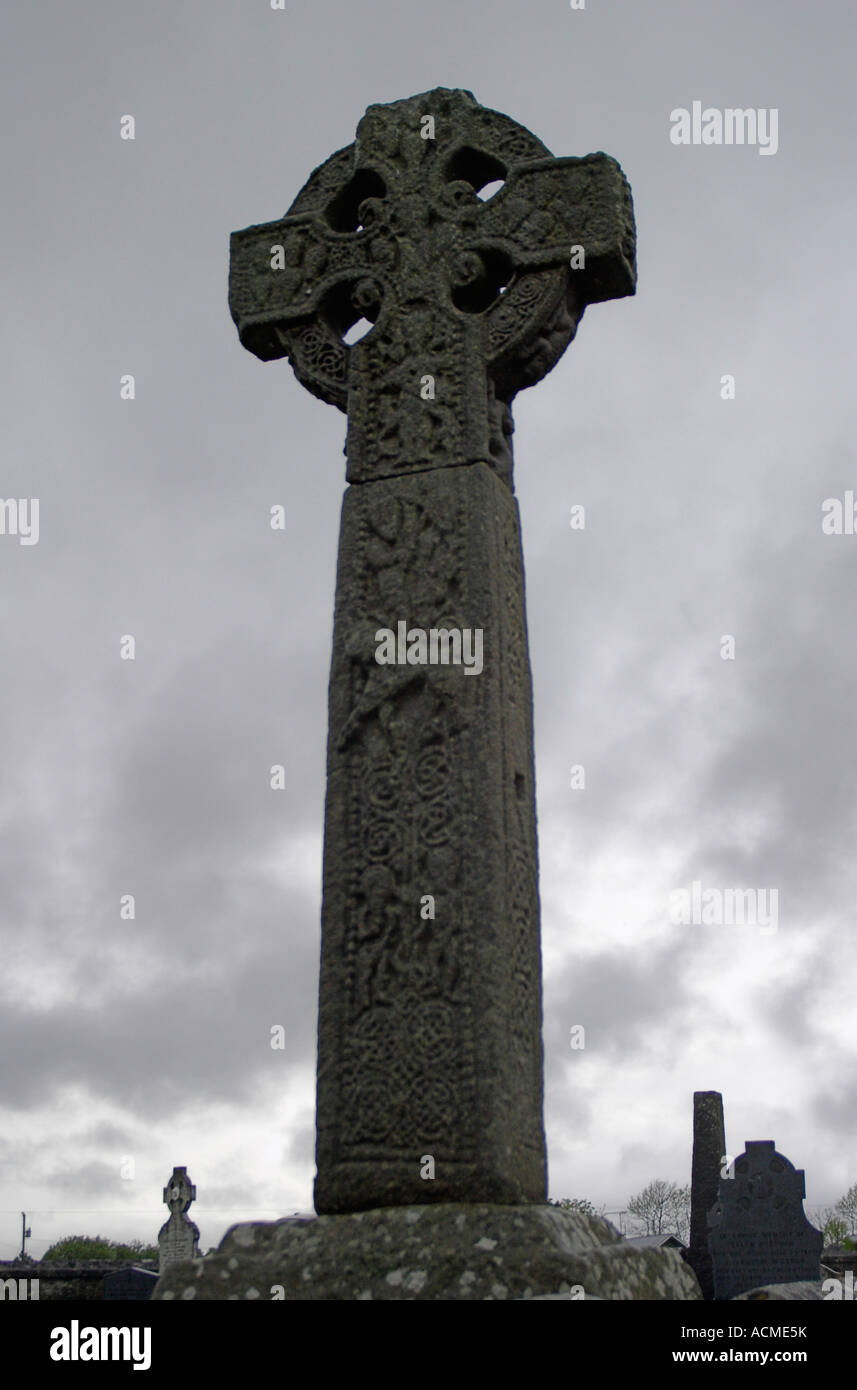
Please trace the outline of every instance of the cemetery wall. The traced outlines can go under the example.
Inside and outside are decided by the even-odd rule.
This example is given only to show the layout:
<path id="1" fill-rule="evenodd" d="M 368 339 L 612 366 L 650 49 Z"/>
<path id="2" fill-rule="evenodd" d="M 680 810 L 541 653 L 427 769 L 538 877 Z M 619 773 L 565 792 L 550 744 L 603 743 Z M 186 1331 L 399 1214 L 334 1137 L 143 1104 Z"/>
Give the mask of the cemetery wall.
<path id="1" fill-rule="evenodd" d="M 10 1263 L 0 1262 L 0 1280 L 39 1281 L 38 1294 L 39 1301 L 98 1301 L 104 1299 L 104 1277 L 115 1273 L 124 1266 L 114 1261 L 83 1262 L 67 1265 L 34 1263 L 29 1261 L 25 1263 Z M 139 1267 L 157 1271 L 157 1262 L 139 1261 Z M 6 1292 L 6 1301 L 10 1300 L 11 1294 Z M 22 1292 L 25 1286 L 18 1285 Z"/>

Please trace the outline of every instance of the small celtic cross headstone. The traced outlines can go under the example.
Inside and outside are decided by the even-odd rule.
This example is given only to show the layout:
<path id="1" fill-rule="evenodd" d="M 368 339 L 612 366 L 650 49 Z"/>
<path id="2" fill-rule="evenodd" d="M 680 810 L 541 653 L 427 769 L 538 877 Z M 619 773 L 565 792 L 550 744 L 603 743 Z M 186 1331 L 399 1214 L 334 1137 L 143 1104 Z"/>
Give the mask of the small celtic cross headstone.
<path id="1" fill-rule="evenodd" d="M 198 1257 L 199 1229 L 187 1216 L 188 1208 L 197 1195 L 195 1186 L 188 1179 L 186 1167 L 176 1167 L 163 1193 L 163 1199 L 170 1212 L 170 1217 L 158 1233 L 159 1255 L 159 1270 L 161 1274 L 169 1264 L 190 1260 Z"/>
<path id="2" fill-rule="evenodd" d="M 342 512 L 330 687 L 318 1052 L 316 1208 L 324 1213 L 426 1201 L 543 1201 L 546 1177 L 542 1105 L 541 984 L 531 694 L 518 511 L 512 492 L 511 403 L 517 391 L 542 379 L 568 347 L 587 304 L 635 292 L 635 236 L 630 190 L 618 164 L 604 154 L 556 159 L 532 133 L 461 91 L 440 89 L 368 109 L 353 143 L 315 170 L 283 219 L 232 234 L 229 305 L 243 345 L 264 360 L 287 356 L 303 385 L 347 413 L 347 489 Z M 372 329 L 352 344 L 350 330 L 363 318 Z M 489 199 L 477 195 L 492 182 L 503 186 Z"/>

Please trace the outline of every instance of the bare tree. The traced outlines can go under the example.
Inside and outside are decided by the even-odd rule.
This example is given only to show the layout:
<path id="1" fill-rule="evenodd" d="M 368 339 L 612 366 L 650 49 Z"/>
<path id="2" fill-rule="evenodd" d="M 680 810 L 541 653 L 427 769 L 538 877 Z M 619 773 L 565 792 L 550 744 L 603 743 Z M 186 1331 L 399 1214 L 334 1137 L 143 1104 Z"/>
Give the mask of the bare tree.
<path id="1" fill-rule="evenodd" d="M 851 1235 L 857 1234 L 857 1183 L 854 1183 L 836 1205 L 836 1210 L 847 1223 L 848 1231 Z"/>
<path id="2" fill-rule="evenodd" d="M 681 1187 L 676 1184 L 657 1179 L 651 1182 L 639 1193 L 629 1200 L 628 1209 L 644 1229 L 643 1233 L 649 1235 L 673 1233 L 686 1243 L 689 1237 L 690 1213 L 690 1186 Z"/>

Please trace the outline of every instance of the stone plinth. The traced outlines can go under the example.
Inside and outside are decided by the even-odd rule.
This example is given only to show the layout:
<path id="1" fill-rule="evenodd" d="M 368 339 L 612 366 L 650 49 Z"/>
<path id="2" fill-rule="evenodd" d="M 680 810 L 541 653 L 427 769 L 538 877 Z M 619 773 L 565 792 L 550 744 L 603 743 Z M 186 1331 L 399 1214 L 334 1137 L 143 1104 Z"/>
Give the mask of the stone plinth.
<path id="1" fill-rule="evenodd" d="M 159 1280 L 153 1297 L 157 1300 L 428 1301 L 484 1301 L 540 1298 L 547 1294 L 615 1300 L 700 1300 L 698 1281 L 675 1251 L 634 1249 L 605 1220 L 548 1206 L 449 1205 L 394 1207 L 344 1215 L 297 1218 L 234 1226 L 225 1236 L 217 1252 L 203 1259 L 170 1268 Z"/>

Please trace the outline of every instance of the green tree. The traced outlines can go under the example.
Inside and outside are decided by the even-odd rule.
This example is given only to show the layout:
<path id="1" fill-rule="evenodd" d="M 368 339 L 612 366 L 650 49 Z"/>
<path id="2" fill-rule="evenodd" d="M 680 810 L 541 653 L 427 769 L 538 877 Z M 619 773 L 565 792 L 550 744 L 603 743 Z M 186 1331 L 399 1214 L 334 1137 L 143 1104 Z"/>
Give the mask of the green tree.
<path id="1" fill-rule="evenodd" d="M 79 1235 L 73 1235 L 57 1241 L 47 1250 L 42 1258 L 44 1262 L 64 1264 L 79 1261 L 114 1261 L 118 1263 L 129 1263 L 137 1261 L 158 1259 L 158 1247 L 151 1245 L 146 1247 L 139 1240 L 124 1244 L 114 1242 L 99 1236 L 91 1237 Z"/>
<path id="2" fill-rule="evenodd" d="M 837 1208 L 827 1208 L 819 1208 L 816 1222 L 822 1231 L 824 1247 L 842 1245 L 848 1234 L 848 1224 Z"/>
<path id="3" fill-rule="evenodd" d="M 644 1229 L 642 1233 L 649 1235 L 673 1233 L 686 1243 L 689 1238 L 690 1214 L 690 1187 L 655 1179 L 628 1201 L 628 1210 Z"/>
<path id="4" fill-rule="evenodd" d="M 587 1199 L 568 1198 L 554 1199 L 549 1198 L 548 1203 L 566 1210 L 574 1211 L 588 1216 L 603 1217 L 605 1208 L 598 1209 Z"/>

